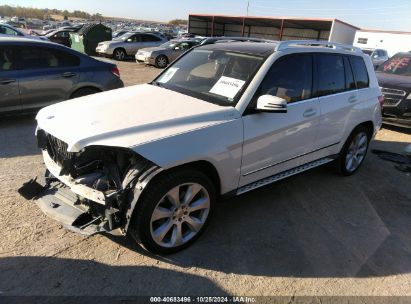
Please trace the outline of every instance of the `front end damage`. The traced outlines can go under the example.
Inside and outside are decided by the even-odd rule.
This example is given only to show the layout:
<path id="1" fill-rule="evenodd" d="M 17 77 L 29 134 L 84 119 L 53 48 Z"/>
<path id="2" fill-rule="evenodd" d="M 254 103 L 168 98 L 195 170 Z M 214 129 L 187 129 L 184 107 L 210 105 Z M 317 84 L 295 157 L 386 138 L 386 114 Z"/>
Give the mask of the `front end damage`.
<path id="1" fill-rule="evenodd" d="M 89 146 L 79 152 L 68 152 L 66 143 L 49 134 L 42 130 L 37 130 L 38 145 L 42 149 L 44 161 L 47 168 L 44 181 L 44 190 L 38 198 L 36 202 L 43 212 L 60 223 L 65 227 L 76 232 L 89 235 L 101 232 L 108 232 L 115 235 L 124 235 L 128 228 L 133 210 L 143 189 L 148 183 L 161 169 L 153 163 L 128 149 L 102 146 Z"/>

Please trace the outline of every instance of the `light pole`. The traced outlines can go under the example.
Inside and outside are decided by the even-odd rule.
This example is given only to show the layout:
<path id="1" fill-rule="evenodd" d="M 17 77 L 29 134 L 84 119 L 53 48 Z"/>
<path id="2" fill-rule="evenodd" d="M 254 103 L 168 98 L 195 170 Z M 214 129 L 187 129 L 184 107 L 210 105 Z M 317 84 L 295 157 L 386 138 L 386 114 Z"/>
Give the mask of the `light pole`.
<path id="1" fill-rule="evenodd" d="M 248 16 L 249 14 L 249 10 L 250 0 L 248 0 L 247 3 L 247 7 L 246 11 L 247 11 L 246 15 Z"/>

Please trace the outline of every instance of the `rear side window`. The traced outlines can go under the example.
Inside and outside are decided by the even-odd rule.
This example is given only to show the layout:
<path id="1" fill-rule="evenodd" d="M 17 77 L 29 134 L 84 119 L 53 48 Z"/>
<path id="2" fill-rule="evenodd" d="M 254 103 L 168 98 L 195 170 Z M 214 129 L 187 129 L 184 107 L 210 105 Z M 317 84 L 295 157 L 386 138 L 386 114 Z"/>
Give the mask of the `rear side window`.
<path id="1" fill-rule="evenodd" d="M 362 57 L 354 56 L 350 56 L 350 60 L 354 75 L 354 76 L 356 83 L 358 89 L 369 87 L 369 79 L 367 69 L 364 61 Z"/>
<path id="2" fill-rule="evenodd" d="M 146 34 L 142 35 L 142 42 L 157 42 L 162 40 L 158 37 L 154 35 L 153 35 Z"/>
<path id="3" fill-rule="evenodd" d="M 15 68 L 15 63 L 13 55 L 13 51 L 12 48 L 8 47 L 0 46 L 0 72 L 5 72 L 14 70 L 16 67 Z"/>
<path id="4" fill-rule="evenodd" d="M 72 54 L 59 50 L 40 47 L 40 48 L 33 47 L 35 48 L 21 49 L 20 48 L 21 67 L 26 70 L 35 69 L 51 68 L 72 67 L 80 65 L 80 59 L 76 56 Z"/>
<path id="5" fill-rule="evenodd" d="M 318 92 L 319 96 L 329 95 L 345 91 L 346 90 L 345 73 L 344 63 L 343 56 L 331 54 L 317 54 L 318 78 Z"/>
<path id="6" fill-rule="evenodd" d="M 311 98 L 312 94 L 312 55 L 308 54 L 301 54 L 297 55 L 293 55 L 285 56 L 277 60 L 273 65 L 260 86 L 257 97 L 264 95 L 270 95 L 277 96 L 284 99 L 288 102 L 293 102 L 306 99 Z"/>

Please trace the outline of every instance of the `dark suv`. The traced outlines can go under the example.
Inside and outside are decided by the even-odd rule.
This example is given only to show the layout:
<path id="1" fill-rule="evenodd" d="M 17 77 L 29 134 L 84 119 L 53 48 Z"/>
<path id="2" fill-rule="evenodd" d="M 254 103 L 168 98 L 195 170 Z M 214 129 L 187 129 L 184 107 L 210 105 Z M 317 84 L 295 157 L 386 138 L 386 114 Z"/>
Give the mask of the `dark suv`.
<path id="1" fill-rule="evenodd" d="M 397 54 L 380 66 L 377 70 L 377 76 L 381 90 L 384 96 L 383 115 L 383 119 L 385 123 L 405 127 L 411 128 L 411 53 L 397 53 Z"/>

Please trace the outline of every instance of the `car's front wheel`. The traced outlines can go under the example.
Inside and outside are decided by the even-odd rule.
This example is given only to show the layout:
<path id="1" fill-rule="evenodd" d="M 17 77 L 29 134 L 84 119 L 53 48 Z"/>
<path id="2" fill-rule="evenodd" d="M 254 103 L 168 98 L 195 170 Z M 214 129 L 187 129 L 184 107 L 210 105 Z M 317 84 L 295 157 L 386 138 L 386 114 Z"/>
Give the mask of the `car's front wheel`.
<path id="1" fill-rule="evenodd" d="M 168 58 L 166 56 L 162 55 L 161 55 L 157 57 L 155 61 L 155 64 L 157 68 L 163 68 L 167 67 L 168 63 Z"/>
<path id="2" fill-rule="evenodd" d="M 130 228 L 130 234 L 137 241 L 141 241 L 145 248 L 151 252 L 167 254 L 176 252 L 185 248 L 194 242 L 205 229 L 212 213 L 212 208 L 216 199 L 215 187 L 208 177 L 200 172 L 192 170 L 185 170 L 184 171 L 171 173 L 162 176 L 153 181 L 144 192 L 140 200 L 137 205 Z"/>
<path id="3" fill-rule="evenodd" d="M 120 49 L 115 49 L 113 53 L 113 58 L 119 61 L 123 61 L 125 59 L 126 55 L 126 53 L 124 49 L 118 48 Z"/>
<path id="4" fill-rule="evenodd" d="M 368 150 L 368 146 L 371 138 L 368 130 L 364 127 L 360 126 L 353 131 L 347 140 L 343 148 L 337 161 L 338 171 L 344 175 L 348 176 L 353 174 L 359 169 L 363 162 L 366 156 Z"/>

